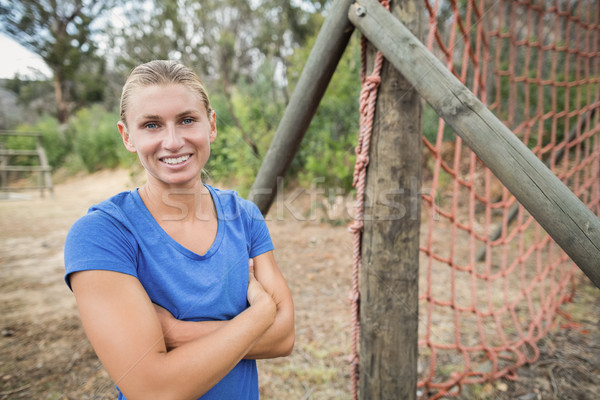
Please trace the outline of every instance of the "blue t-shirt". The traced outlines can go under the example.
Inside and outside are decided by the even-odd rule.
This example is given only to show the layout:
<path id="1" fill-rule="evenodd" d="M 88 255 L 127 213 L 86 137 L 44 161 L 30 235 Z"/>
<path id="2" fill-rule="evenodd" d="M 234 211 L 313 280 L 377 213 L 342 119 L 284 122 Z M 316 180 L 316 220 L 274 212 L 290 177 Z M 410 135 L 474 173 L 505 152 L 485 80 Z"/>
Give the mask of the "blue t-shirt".
<path id="1" fill-rule="evenodd" d="M 65 280 L 69 285 L 69 276 L 72 272 L 87 270 L 109 270 L 132 275 L 140 281 L 152 301 L 170 311 L 177 319 L 190 321 L 211 320 L 230 320 L 247 308 L 248 260 L 273 249 L 273 245 L 265 222 L 259 210 L 253 203 L 238 196 L 235 192 L 216 189 L 206 185 L 214 202 L 218 218 L 218 227 L 216 237 L 210 248 L 203 256 L 192 252 L 171 238 L 159 225 L 144 204 L 137 190 L 120 193 L 94 206 L 71 227 L 65 243 Z M 205 395 L 201 399 L 258 399 L 258 378 L 255 360 L 241 360 L 235 368 Z M 119 391 L 119 400 L 125 398 Z"/>

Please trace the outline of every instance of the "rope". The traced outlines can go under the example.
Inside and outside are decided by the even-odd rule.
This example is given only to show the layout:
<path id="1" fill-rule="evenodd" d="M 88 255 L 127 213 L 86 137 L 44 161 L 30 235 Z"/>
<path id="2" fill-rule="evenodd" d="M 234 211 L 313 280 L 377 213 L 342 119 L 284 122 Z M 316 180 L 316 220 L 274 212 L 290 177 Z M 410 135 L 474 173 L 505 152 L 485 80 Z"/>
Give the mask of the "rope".
<path id="1" fill-rule="evenodd" d="M 352 395 L 354 400 L 358 398 L 359 368 L 359 360 L 358 345 L 360 341 L 360 300 L 359 279 L 361 260 L 361 241 L 364 224 L 363 220 L 364 210 L 364 197 L 366 181 L 366 169 L 369 162 L 369 155 L 370 141 L 377 98 L 377 90 L 381 81 L 380 74 L 384 56 L 378 51 L 375 57 L 372 74 L 367 76 L 367 41 L 364 35 L 361 39 L 361 59 L 362 63 L 361 72 L 361 91 L 359 99 L 360 125 L 358 141 L 355 151 L 356 155 L 356 160 L 353 178 L 353 185 L 356 189 L 356 211 L 354 220 L 349 229 L 353 236 L 353 255 L 352 286 L 349 298 L 351 303 L 352 318 L 351 347 L 351 353 L 349 359 L 351 366 L 351 373 Z M 379 0 L 382 5 L 389 10 L 389 0 Z"/>

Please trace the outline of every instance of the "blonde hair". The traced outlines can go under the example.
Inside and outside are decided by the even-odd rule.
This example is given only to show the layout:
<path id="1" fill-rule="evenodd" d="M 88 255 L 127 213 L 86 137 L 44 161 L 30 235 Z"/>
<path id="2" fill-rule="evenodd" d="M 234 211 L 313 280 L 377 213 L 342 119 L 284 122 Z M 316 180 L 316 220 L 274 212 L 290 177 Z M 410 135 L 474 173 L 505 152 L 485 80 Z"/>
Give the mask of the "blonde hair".
<path id="1" fill-rule="evenodd" d="M 206 109 L 208 115 L 211 111 L 208 95 L 200 78 L 189 68 L 178 62 L 170 60 L 155 60 L 140 65 L 133 69 L 123 87 L 120 103 L 120 117 L 125 127 L 127 126 L 125 114 L 128 108 L 131 93 L 137 88 L 155 85 L 182 84 L 198 94 Z"/>

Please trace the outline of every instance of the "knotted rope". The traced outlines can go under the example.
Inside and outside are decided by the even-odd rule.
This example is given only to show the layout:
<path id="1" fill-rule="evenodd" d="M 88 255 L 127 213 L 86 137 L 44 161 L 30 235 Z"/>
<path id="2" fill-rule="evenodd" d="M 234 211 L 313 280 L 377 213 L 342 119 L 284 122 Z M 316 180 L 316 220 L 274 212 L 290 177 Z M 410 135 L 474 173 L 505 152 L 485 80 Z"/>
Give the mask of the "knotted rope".
<path id="1" fill-rule="evenodd" d="M 381 81 L 380 74 L 384 56 L 378 51 L 375 57 L 372 74 L 367 76 L 367 41 L 364 35 L 361 39 L 361 84 L 362 88 L 359 100 L 360 124 L 358 141 L 355 149 L 356 160 L 353 178 L 353 185 L 356 189 L 356 195 L 355 218 L 349 229 L 353 236 L 353 255 L 352 286 L 350 296 L 352 314 L 351 353 L 349 360 L 352 369 L 351 375 L 353 399 L 356 400 L 358 395 L 359 363 L 358 344 L 360 340 L 360 302 L 359 279 L 361 260 L 361 243 L 364 215 L 364 198 L 366 179 L 366 169 L 369 162 L 369 155 L 370 141 L 377 97 L 377 91 Z M 389 0 L 383 0 L 379 2 L 389 11 Z"/>

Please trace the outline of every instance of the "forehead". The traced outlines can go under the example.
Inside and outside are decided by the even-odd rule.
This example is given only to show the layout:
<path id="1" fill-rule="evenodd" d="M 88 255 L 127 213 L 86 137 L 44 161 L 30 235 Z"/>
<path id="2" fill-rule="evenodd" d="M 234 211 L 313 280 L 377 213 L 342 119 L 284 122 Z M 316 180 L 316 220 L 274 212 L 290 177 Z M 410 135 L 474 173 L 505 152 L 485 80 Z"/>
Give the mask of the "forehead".
<path id="1" fill-rule="evenodd" d="M 155 85 L 141 86 L 133 89 L 130 94 L 128 109 L 128 114 L 134 114 L 151 112 L 166 111 L 180 107 L 189 108 L 202 110 L 206 111 L 206 106 L 204 103 L 201 95 L 192 89 L 182 84 L 168 84 L 166 85 Z"/>

